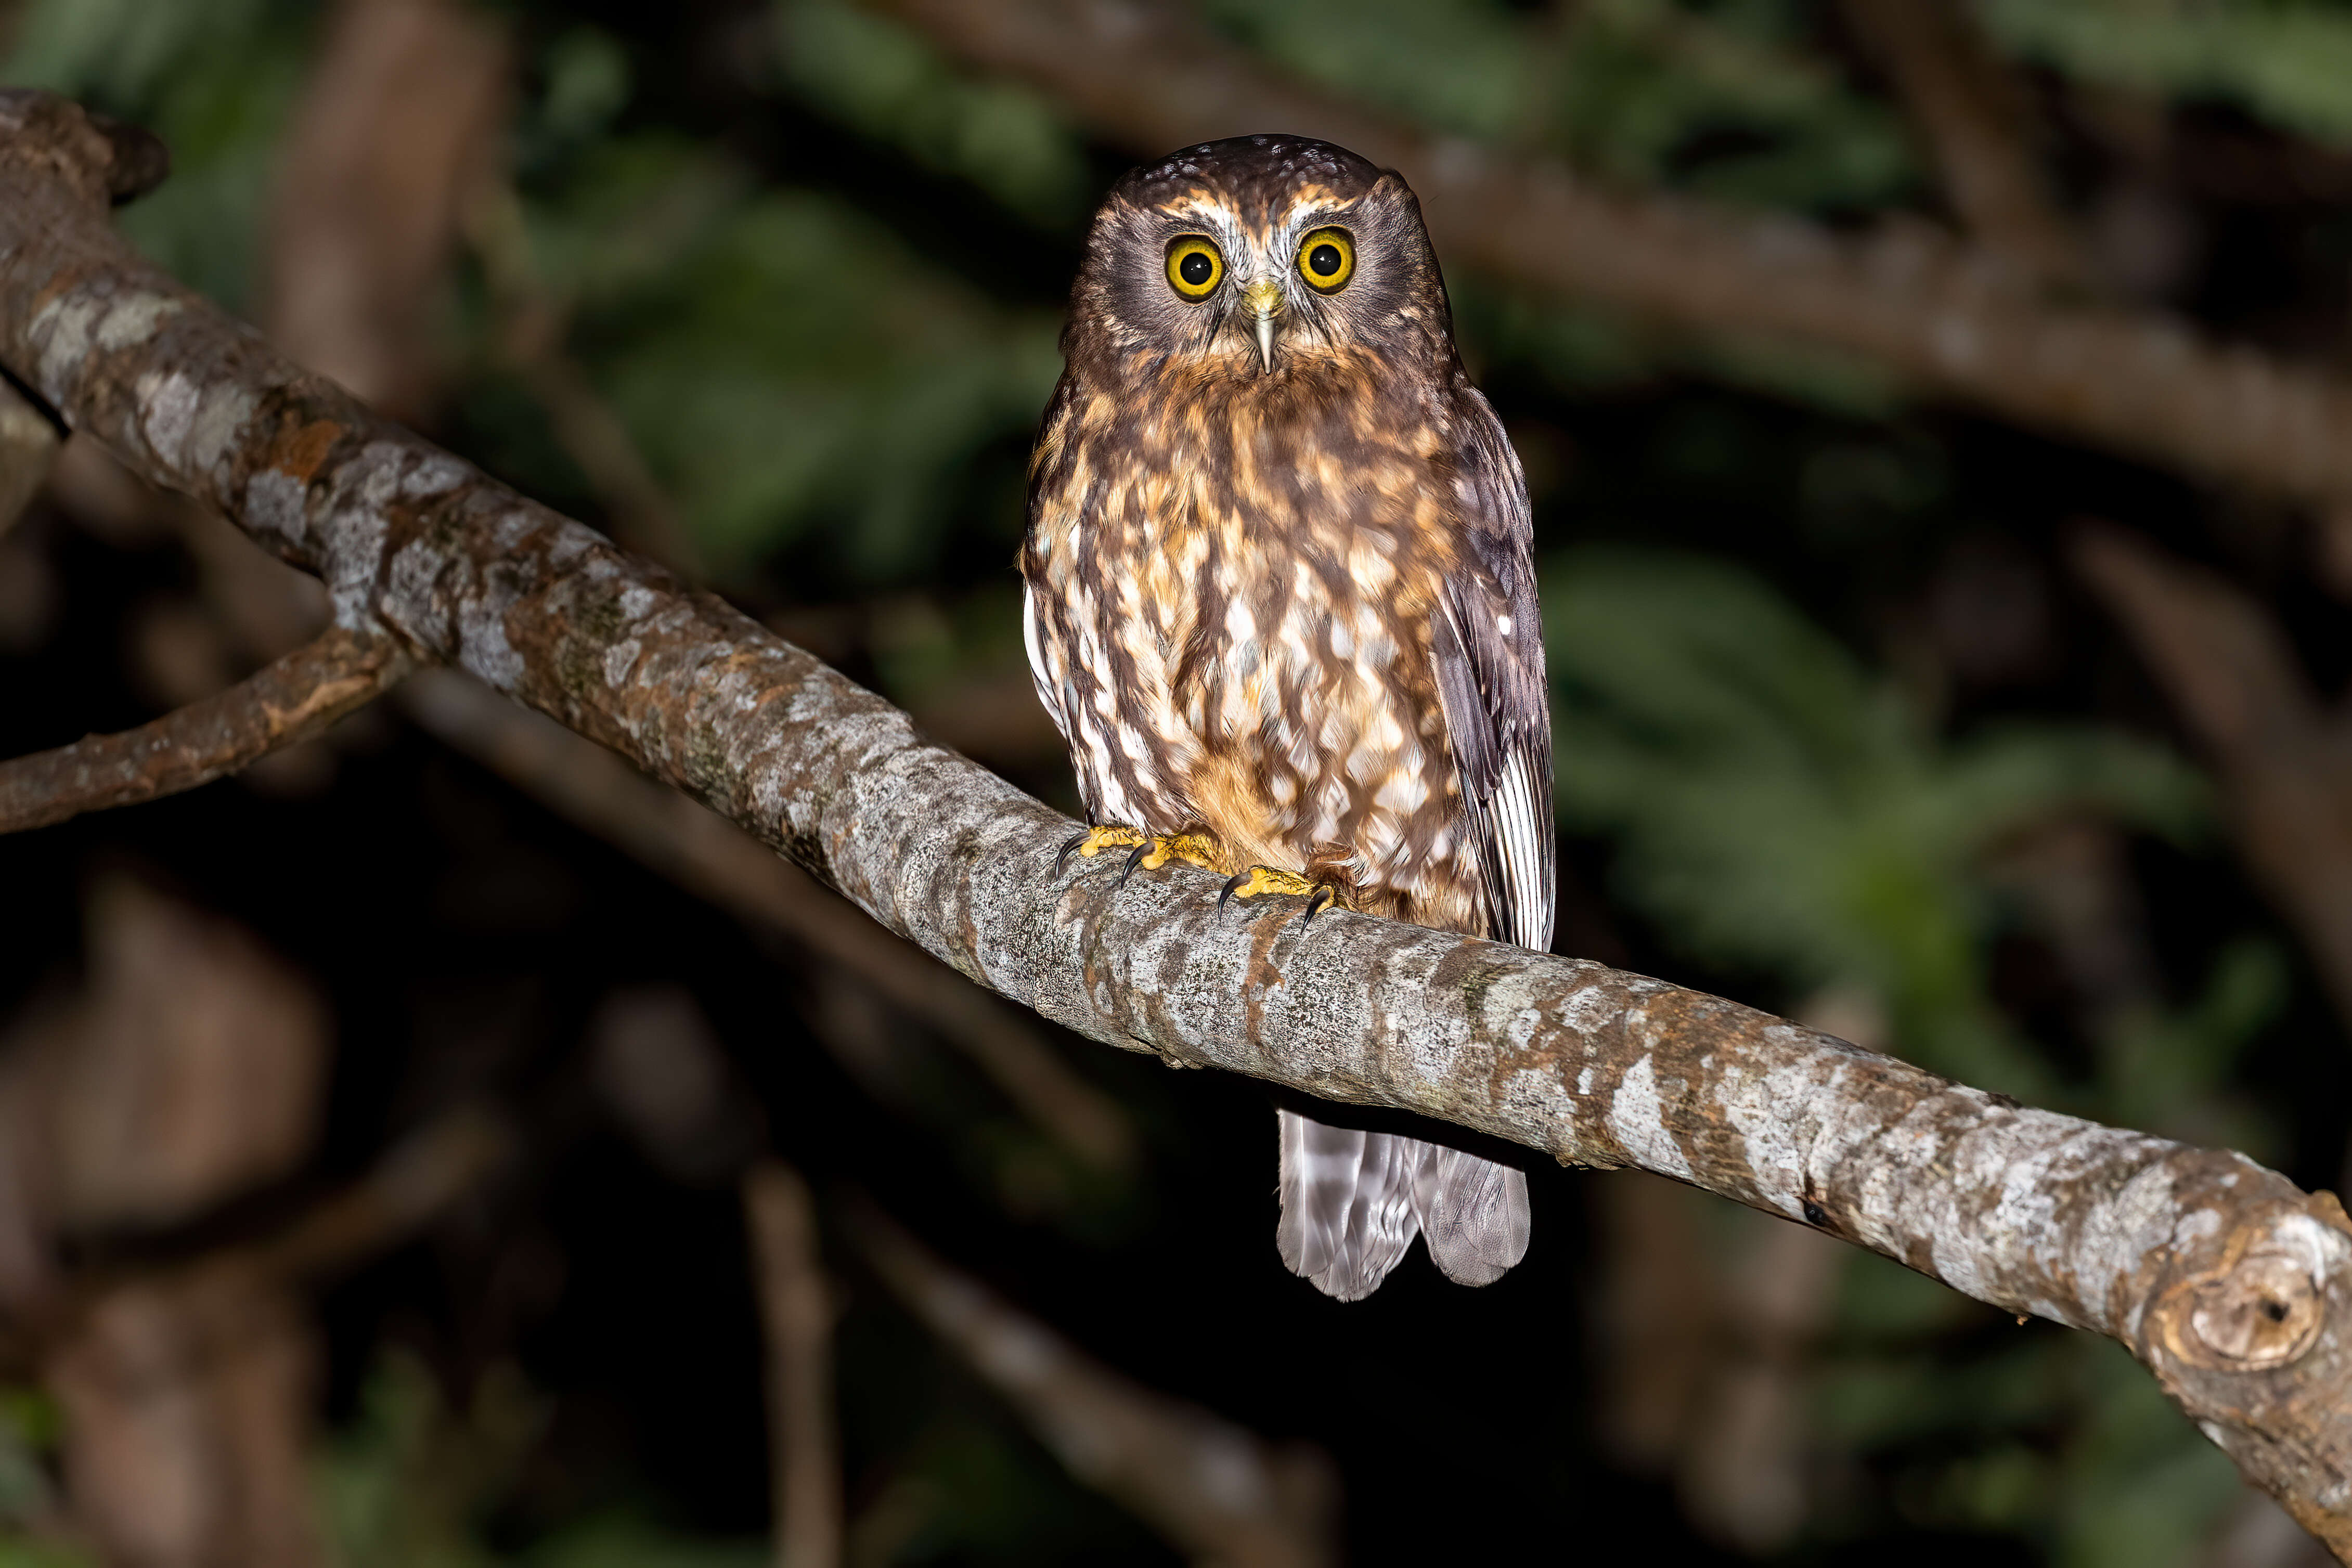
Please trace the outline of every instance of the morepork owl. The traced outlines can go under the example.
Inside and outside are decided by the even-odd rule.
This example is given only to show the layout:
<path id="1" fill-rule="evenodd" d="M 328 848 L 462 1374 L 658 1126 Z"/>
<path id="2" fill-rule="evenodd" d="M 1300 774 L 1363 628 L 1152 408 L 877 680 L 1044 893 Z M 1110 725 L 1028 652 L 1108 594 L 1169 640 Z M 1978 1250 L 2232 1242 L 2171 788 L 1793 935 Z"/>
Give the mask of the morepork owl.
<path id="1" fill-rule="evenodd" d="M 1497 419 L 1459 363 L 1443 279 L 1406 182 L 1334 145 L 1287 135 L 1256 135 L 1192 147 L 1123 178 L 1095 216 L 1063 341 L 1066 363 L 1033 458 L 1024 570 L 1028 651 L 1039 694 L 1069 747 L 1090 822 L 1081 852 L 1130 845 L 1154 868 L 1174 856 L 1233 874 L 1229 894 L 1296 894 L 1421 924 L 1548 948 L 1554 910 L 1551 747 L 1525 480 Z M 1369 1295 L 1420 1233 L 1442 1270 L 1465 1284 L 1490 1283 L 1521 1259 L 1528 1238 L 1528 1190 L 1521 1172 L 1408 1137 L 1333 1128 L 1279 1111 L 1279 1250 L 1289 1268 L 1342 1300 Z"/>

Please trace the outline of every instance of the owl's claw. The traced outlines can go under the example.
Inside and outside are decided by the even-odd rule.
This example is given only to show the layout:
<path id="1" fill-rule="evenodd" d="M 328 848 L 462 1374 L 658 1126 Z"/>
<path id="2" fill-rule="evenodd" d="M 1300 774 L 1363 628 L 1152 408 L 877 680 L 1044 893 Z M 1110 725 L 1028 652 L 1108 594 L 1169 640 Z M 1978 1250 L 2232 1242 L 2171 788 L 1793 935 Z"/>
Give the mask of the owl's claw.
<path id="1" fill-rule="evenodd" d="M 1139 829 L 1120 824 L 1098 824 L 1067 841 L 1062 847 L 1056 860 L 1055 870 L 1058 877 L 1073 852 L 1089 860 L 1108 849 L 1142 845 L 1150 841 Z"/>
<path id="2" fill-rule="evenodd" d="M 1233 898 L 1247 899 L 1268 894 L 1284 894 L 1307 897 L 1308 905 L 1300 924 L 1304 926 L 1324 909 L 1347 906 L 1340 889 L 1329 881 L 1318 881 L 1296 872 L 1257 864 L 1230 878 L 1220 891 L 1219 904 L 1221 910 Z"/>
<path id="3" fill-rule="evenodd" d="M 1055 864 L 1057 876 L 1072 853 L 1089 859 L 1109 849 L 1125 848 L 1130 851 L 1118 881 L 1122 886 L 1137 869 L 1157 870 L 1175 860 L 1210 870 L 1220 869 L 1221 847 L 1213 836 L 1202 831 L 1154 836 L 1125 824 L 1099 824 L 1065 842 Z"/>

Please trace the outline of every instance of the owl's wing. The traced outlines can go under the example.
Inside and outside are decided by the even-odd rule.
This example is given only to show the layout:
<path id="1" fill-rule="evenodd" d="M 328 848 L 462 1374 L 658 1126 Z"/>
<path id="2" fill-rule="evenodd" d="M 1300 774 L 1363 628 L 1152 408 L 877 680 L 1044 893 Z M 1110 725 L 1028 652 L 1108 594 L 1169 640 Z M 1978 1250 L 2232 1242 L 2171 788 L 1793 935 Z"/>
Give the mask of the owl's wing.
<path id="1" fill-rule="evenodd" d="M 1490 936 L 1541 951 L 1550 946 L 1556 897 L 1551 737 L 1541 628 L 1533 569 L 1530 507 L 1518 461 L 1489 405 L 1464 382 L 1464 436 L 1454 476 L 1464 544 L 1461 563 L 1446 580 L 1434 641 L 1437 681 L 1464 802 L 1465 823 L 1478 848 L 1485 876 Z"/>

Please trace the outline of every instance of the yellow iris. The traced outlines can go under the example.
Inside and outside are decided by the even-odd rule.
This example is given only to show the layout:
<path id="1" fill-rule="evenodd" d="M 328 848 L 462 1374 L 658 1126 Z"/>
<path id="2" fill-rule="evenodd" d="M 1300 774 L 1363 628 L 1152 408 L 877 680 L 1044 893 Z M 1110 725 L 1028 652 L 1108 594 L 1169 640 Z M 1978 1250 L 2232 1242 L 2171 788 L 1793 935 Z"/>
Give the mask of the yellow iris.
<path id="1" fill-rule="evenodd" d="M 1351 237 L 1344 228 L 1328 227 L 1310 232 L 1302 241 L 1297 255 L 1297 267 L 1309 285 L 1322 292 L 1333 292 L 1345 285 L 1354 271 L 1355 254 Z"/>
<path id="2" fill-rule="evenodd" d="M 1224 268 L 1220 252 L 1211 241 L 1202 236 L 1184 236 L 1171 244 L 1167 256 L 1167 275 L 1170 284 L 1180 296 L 1190 300 L 1201 300 L 1213 293 L 1223 278 Z"/>

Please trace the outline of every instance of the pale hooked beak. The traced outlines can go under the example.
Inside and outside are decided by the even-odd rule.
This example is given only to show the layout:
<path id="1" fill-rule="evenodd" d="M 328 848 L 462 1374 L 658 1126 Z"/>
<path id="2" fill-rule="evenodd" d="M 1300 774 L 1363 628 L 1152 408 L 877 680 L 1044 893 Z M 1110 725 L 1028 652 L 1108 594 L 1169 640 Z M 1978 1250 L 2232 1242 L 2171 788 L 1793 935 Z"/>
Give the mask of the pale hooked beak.
<path id="1" fill-rule="evenodd" d="M 1264 370 L 1271 373 L 1276 321 L 1283 304 L 1281 284 L 1273 278 L 1259 278 L 1244 286 L 1239 292 L 1253 314 L 1255 334 Z"/>

